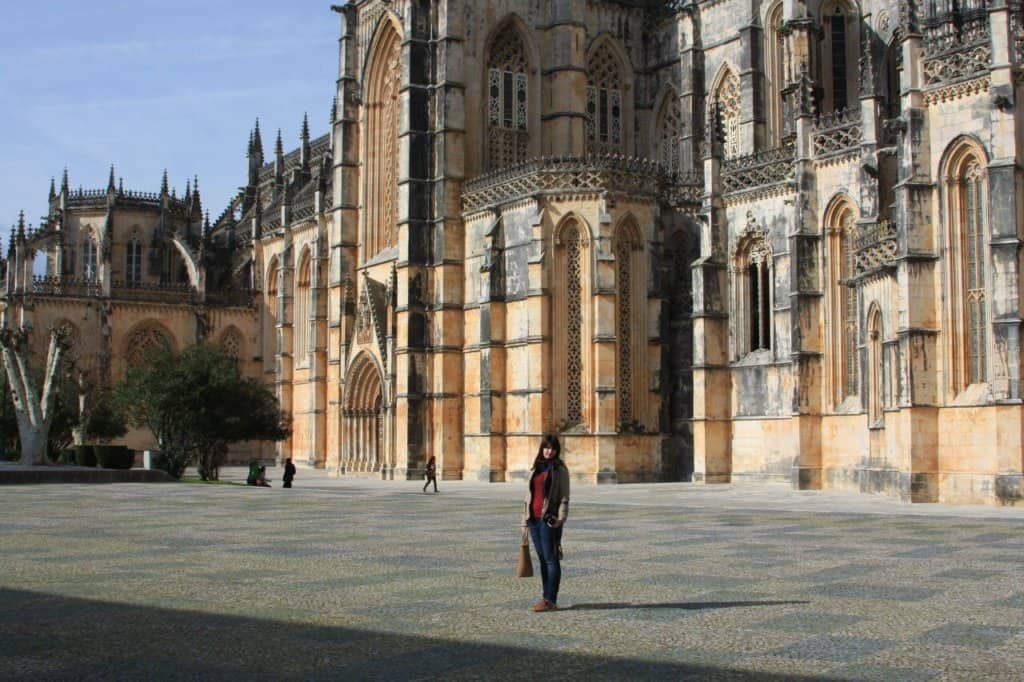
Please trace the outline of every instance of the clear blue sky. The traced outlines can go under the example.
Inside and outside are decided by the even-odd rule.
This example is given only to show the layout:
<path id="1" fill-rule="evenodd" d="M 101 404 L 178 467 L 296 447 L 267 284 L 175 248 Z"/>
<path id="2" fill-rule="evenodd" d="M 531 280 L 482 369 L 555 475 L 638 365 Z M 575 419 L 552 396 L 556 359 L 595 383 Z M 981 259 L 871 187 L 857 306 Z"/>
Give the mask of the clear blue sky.
<path id="1" fill-rule="evenodd" d="M 5 253 L 9 229 L 22 209 L 33 226 L 46 212 L 50 177 L 58 181 L 66 165 L 71 187 L 105 188 L 111 163 L 127 189 L 157 192 L 164 167 L 180 197 L 187 180 L 198 174 L 204 207 L 215 218 L 247 177 L 246 151 L 249 131 L 259 116 L 265 151 L 270 159 L 277 129 L 281 127 L 286 150 L 297 147 L 303 114 L 308 110 L 312 137 L 326 133 L 337 71 L 338 15 L 330 11 L 330 0 L 191 0 L 115 2 L 111 0 L 2 1 L 0 12 L 0 231 Z"/>

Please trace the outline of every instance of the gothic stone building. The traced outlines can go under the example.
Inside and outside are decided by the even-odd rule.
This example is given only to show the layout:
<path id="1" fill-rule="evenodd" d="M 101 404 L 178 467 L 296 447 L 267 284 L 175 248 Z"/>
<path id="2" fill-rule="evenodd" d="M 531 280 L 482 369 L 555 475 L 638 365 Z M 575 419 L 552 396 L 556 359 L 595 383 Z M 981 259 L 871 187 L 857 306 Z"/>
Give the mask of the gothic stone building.
<path id="1" fill-rule="evenodd" d="M 1024 425 L 1020 388 L 1020 190 L 1016 102 L 1024 61 L 1024 9 L 1004 1 L 638 0 L 355 0 L 337 9 L 341 19 L 339 71 L 329 134 L 312 141 L 304 124 L 298 149 L 285 155 L 279 135 L 272 163 L 265 163 L 259 127 L 250 135 L 248 184 L 212 228 L 190 286 L 250 286 L 255 293 L 249 310 L 204 306 L 237 321 L 249 371 L 262 373 L 293 418 L 293 434 L 278 453 L 344 475 L 415 477 L 433 454 L 446 477 L 499 481 L 525 478 L 542 432 L 558 431 L 573 476 L 587 482 L 778 480 L 806 489 L 827 487 L 886 493 L 910 501 L 1014 503 L 1020 498 Z"/>

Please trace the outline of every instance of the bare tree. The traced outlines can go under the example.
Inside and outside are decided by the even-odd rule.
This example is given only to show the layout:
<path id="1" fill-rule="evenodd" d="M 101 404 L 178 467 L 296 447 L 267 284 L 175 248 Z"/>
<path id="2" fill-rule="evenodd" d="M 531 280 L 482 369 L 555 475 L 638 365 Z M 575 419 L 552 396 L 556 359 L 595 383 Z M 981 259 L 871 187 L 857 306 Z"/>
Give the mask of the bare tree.
<path id="1" fill-rule="evenodd" d="M 13 329 L 0 329 L 0 351 L 11 391 L 18 427 L 21 446 L 21 463 L 27 465 L 37 465 L 45 462 L 50 426 L 53 418 L 62 357 L 67 348 L 68 332 L 67 328 L 51 328 L 49 345 L 41 395 L 33 379 L 28 360 L 29 347 L 29 334 L 26 328 Z"/>

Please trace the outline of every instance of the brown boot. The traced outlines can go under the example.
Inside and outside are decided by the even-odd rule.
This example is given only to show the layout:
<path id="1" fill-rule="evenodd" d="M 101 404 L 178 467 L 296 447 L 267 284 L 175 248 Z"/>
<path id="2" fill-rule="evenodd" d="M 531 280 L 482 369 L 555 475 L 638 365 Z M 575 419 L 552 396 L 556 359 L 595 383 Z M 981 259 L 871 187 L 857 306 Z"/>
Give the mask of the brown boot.
<path id="1" fill-rule="evenodd" d="M 536 612 L 541 612 L 554 611 L 558 609 L 557 605 L 553 602 L 549 601 L 545 599 L 542 599 L 536 604 L 531 607 L 531 611 Z"/>

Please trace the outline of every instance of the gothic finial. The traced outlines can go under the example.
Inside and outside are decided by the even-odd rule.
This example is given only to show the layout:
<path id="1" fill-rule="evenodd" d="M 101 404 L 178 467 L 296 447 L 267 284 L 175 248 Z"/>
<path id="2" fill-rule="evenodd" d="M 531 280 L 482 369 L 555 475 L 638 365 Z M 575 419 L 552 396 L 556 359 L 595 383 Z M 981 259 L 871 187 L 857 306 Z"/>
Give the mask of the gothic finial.
<path id="1" fill-rule="evenodd" d="M 208 209 L 205 213 L 205 216 L 203 228 L 203 232 L 204 236 L 208 236 L 210 234 L 211 228 L 209 212 Z"/>
<path id="2" fill-rule="evenodd" d="M 187 203 L 191 200 L 191 183 L 190 179 L 186 179 L 186 188 L 184 197 L 184 201 Z"/>
<path id="3" fill-rule="evenodd" d="M 309 141 L 309 136 L 308 113 L 304 113 L 301 134 L 301 139 L 305 141 Z"/>
<path id="4" fill-rule="evenodd" d="M 253 151 L 258 158 L 262 160 L 263 156 L 263 149 L 259 124 L 259 120 L 257 117 L 255 124 L 255 129 L 253 135 Z"/>
<path id="5" fill-rule="evenodd" d="M 116 189 L 115 180 L 115 172 L 114 165 L 111 163 L 107 189 L 109 193 Z"/>
<path id="6" fill-rule="evenodd" d="M 163 197 L 168 194 L 168 176 L 166 167 L 163 172 L 161 187 L 160 193 Z"/>
<path id="7" fill-rule="evenodd" d="M 194 205 L 194 209 L 197 213 L 201 213 L 201 199 L 199 189 L 198 177 L 196 174 L 193 179 L 193 187 L 192 200 Z"/>
<path id="8" fill-rule="evenodd" d="M 55 183 L 55 179 L 51 176 L 51 182 L 49 190 L 49 198 L 51 199 L 55 198 L 56 194 Z"/>
<path id="9" fill-rule="evenodd" d="M 124 194 L 123 181 L 123 177 L 119 177 L 118 182 L 118 192 L 119 196 Z"/>
<path id="10" fill-rule="evenodd" d="M 61 194 L 67 194 L 69 190 L 68 173 L 66 165 L 63 170 L 61 189 Z"/>
<path id="11" fill-rule="evenodd" d="M 18 228 L 17 231 L 18 240 L 22 242 L 25 238 L 25 228 L 24 209 L 19 212 Z"/>
<path id="12" fill-rule="evenodd" d="M 282 137 L 281 130 L 279 127 L 277 134 L 275 146 L 275 155 L 279 157 L 283 156 L 283 142 Z"/>

